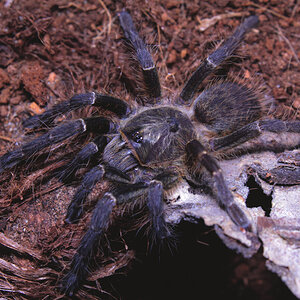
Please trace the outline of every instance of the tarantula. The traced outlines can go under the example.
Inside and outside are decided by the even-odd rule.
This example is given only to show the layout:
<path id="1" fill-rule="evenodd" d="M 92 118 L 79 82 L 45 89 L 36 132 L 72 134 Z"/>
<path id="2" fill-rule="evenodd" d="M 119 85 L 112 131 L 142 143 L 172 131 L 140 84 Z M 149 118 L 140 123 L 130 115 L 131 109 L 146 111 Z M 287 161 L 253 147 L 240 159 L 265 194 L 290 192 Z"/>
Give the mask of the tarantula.
<path id="1" fill-rule="evenodd" d="M 99 164 L 90 169 L 84 176 L 68 208 L 66 219 L 66 223 L 74 223 L 81 217 L 85 200 L 98 181 L 105 179 L 111 182 L 110 188 L 97 203 L 93 211 L 90 226 L 81 241 L 73 260 L 69 271 L 62 281 L 62 288 L 65 294 L 72 296 L 87 276 L 89 263 L 93 251 L 109 224 L 110 216 L 115 206 L 132 203 L 143 203 L 147 206 L 154 240 L 161 241 L 168 238 L 171 234 L 164 217 L 165 200 L 169 192 L 176 187 L 181 180 L 200 184 L 203 172 L 210 177 L 213 184 L 212 188 L 215 198 L 237 226 L 244 232 L 250 232 L 252 228 L 251 222 L 235 202 L 232 194 L 227 185 L 217 161 L 220 154 L 248 147 L 247 142 L 258 137 L 265 131 L 281 134 L 285 132 L 300 134 L 300 122 L 262 118 L 264 113 L 264 103 L 254 90 L 241 83 L 225 81 L 210 85 L 194 100 L 194 95 L 202 81 L 224 61 L 233 54 L 247 32 L 258 24 L 258 16 L 250 16 L 211 54 L 203 61 L 184 86 L 179 96 L 175 95 L 172 101 L 161 96 L 161 89 L 157 70 L 147 47 L 139 36 L 129 13 L 124 11 L 117 14 L 126 39 L 131 45 L 141 69 L 149 100 L 140 107 L 134 108 L 121 99 L 94 92 L 75 95 L 69 100 L 58 104 L 41 114 L 33 116 L 24 121 L 24 126 L 33 129 L 52 125 L 59 115 L 87 106 L 96 106 L 113 113 L 115 117 L 100 116 L 68 121 L 51 129 L 46 133 L 16 149 L 3 155 L 0 159 L 0 172 L 14 167 L 43 149 L 85 132 L 92 132 L 96 137 L 82 148 L 60 174 L 60 178 L 64 179 L 75 173 L 83 163 L 94 157 L 98 157 Z M 286 146 L 283 140 L 283 147 L 288 148 L 299 146 L 299 138 Z"/>

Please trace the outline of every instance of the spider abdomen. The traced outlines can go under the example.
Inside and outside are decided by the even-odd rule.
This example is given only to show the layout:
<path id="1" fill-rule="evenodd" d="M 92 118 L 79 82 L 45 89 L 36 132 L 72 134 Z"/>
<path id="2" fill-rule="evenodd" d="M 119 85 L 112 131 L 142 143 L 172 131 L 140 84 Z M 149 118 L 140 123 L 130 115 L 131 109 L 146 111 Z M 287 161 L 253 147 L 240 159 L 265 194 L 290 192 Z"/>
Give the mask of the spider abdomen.
<path id="1" fill-rule="evenodd" d="M 212 86 L 201 93 L 195 101 L 195 116 L 198 121 L 206 125 L 210 129 L 219 134 L 229 133 L 239 128 L 260 118 L 262 114 L 262 106 L 257 94 L 251 89 L 243 85 L 232 82 L 224 82 Z"/>

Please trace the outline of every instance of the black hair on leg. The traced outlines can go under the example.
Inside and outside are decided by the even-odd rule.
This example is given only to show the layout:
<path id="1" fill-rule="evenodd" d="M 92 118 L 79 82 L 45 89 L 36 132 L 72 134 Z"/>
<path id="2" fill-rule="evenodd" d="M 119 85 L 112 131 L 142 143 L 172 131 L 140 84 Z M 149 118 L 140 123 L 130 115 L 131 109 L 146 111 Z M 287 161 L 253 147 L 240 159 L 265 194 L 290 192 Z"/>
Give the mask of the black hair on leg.
<path id="1" fill-rule="evenodd" d="M 161 97 L 161 91 L 159 79 L 157 71 L 154 63 L 150 54 L 141 38 L 140 38 L 132 20 L 130 14 L 125 11 L 123 11 L 118 14 L 121 26 L 124 32 L 125 37 L 132 45 L 135 51 L 138 60 L 142 68 L 145 83 L 149 93 L 150 97 L 155 99 Z"/>
<path id="2" fill-rule="evenodd" d="M 262 134 L 262 132 L 287 133 L 300 133 L 300 121 L 296 120 L 297 121 L 285 121 L 275 119 L 271 120 L 261 120 L 248 124 L 241 128 L 226 136 L 218 138 L 212 139 L 210 142 L 210 146 L 213 151 L 216 151 L 221 149 L 232 148 L 254 138 Z"/>
<path id="3" fill-rule="evenodd" d="M 25 158 L 27 158 L 36 153 L 49 146 L 53 145 L 69 138 L 77 134 L 82 133 L 86 131 L 86 125 L 83 119 L 79 119 L 75 121 L 66 122 L 60 126 L 54 128 L 45 134 L 40 136 L 32 141 L 27 143 L 13 151 L 7 153 L 0 158 L 0 173 L 4 170 L 12 167 L 18 164 Z"/>
<path id="4" fill-rule="evenodd" d="M 110 215 L 112 210 L 116 203 L 116 199 L 109 193 L 106 193 L 103 198 L 99 200 L 93 212 L 90 225 L 88 230 L 83 237 L 71 264 L 71 269 L 63 279 L 61 284 L 61 288 L 64 293 L 69 296 L 73 296 L 74 294 L 82 283 L 87 277 L 89 272 L 88 268 L 94 249 L 97 245 L 103 233 L 106 229 L 109 223 Z"/>
<path id="5" fill-rule="evenodd" d="M 166 238 L 170 236 L 170 233 L 164 217 L 164 193 L 163 186 L 161 182 L 156 180 L 152 180 L 149 185 L 148 192 L 148 196 L 147 203 L 150 214 L 150 216 L 152 223 L 152 230 L 155 243 L 156 242 L 160 242 Z"/>
<path id="6" fill-rule="evenodd" d="M 215 191 L 215 195 L 221 207 L 223 207 L 231 218 L 235 224 L 251 232 L 251 224 L 243 211 L 239 207 L 235 202 L 233 196 L 228 187 L 225 181 L 221 170 L 217 162 L 213 157 L 208 154 L 202 144 L 197 140 L 193 140 L 187 144 L 186 148 L 188 160 L 196 166 L 199 164 L 204 166 L 212 176 L 214 183 Z"/>
<path id="7" fill-rule="evenodd" d="M 30 142 L 25 144 L 17 149 L 7 153 L 0 158 L 0 173 L 4 170 L 12 167 L 18 164 L 25 158 L 27 158 L 36 153 L 37 153 L 45 148 L 63 141 L 71 137 L 82 133 L 86 131 L 96 132 L 100 134 L 103 133 L 108 133 L 114 130 L 115 126 L 113 122 L 103 117 L 94 117 L 92 118 L 80 119 L 73 121 L 66 122 L 59 126 L 53 128 L 53 129 Z"/>
<path id="8" fill-rule="evenodd" d="M 244 37 L 244 36 L 249 30 L 258 25 L 259 20 L 257 16 L 251 16 L 246 18 L 244 22 L 237 28 L 231 37 L 230 37 L 219 47 L 210 55 L 206 58 L 203 62 L 192 75 L 185 85 L 180 95 L 179 102 L 182 102 L 188 105 L 191 104 L 194 94 L 197 90 L 201 82 L 210 74 L 225 60 L 232 55 Z"/>
<path id="9" fill-rule="evenodd" d="M 99 136 L 94 139 L 94 140 L 83 147 L 81 151 L 80 150 L 72 161 L 67 163 L 57 175 L 58 179 L 62 181 L 66 181 L 73 177 L 76 171 L 86 164 L 89 160 L 97 154 L 102 153 L 104 149 L 108 142 L 108 138 L 105 136 Z"/>
<path id="10" fill-rule="evenodd" d="M 83 206 L 84 202 L 89 194 L 92 190 L 96 183 L 100 181 L 103 178 L 104 174 L 104 170 L 103 166 L 99 165 L 93 168 L 87 173 L 86 173 L 71 202 L 68 208 L 67 215 L 65 221 L 65 222 L 70 223 L 74 223 L 78 221 L 82 214 L 83 210 Z"/>
<path id="11" fill-rule="evenodd" d="M 27 119 L 23 123 L 23 127 L 35 129 L 33 128 L 45 127 L 52 124 L 56 117 L 65 113 L 72 111 L 76 109 L 85 107 L 89 105 L 103 108 L 114 113 L 119 117 L 123 117 L 128 114 L 130 110 L 128 104 L 124 101 L 120 99 L 106 95 L 90 92 L 92 93 L 80 94 L 74 95 L 71 99 L 60 103 L 56 105 L 52 108 L 39 115 L 35 115 Z"/>

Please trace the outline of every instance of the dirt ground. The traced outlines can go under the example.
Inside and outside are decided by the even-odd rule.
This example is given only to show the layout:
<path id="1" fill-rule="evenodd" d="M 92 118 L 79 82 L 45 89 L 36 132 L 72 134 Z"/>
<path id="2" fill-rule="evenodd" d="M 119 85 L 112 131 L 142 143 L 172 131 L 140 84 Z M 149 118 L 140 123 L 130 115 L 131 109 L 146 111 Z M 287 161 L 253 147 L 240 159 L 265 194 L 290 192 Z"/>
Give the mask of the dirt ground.
<path id="1" fill-rule="evenodd" d="M 22 120 L 78 93 L 89 91 L 98 91 L 108 93 L 129 101 L 138 95 L 138 89 L 130 82 L 133 76 L 126 61 L 128 57 L 116 13 L 125 8 L 130 12 L 139 31 L 151 48 L 161 80 L 164 96 L 169 97 L 180 88 L 206 55 L 212 51 L 247 16 L 255 14 L 259 16 L 260 25 L 249 33 L 232 59 L 229 73 L 231 77 L 240 76 L 252 82 L 258 81 L 264 85 L 268 94 L 276 100 L 276 117 L 295 119 L 299 118 L 300 98 L 300 1 L 295 0 L 219 1 L 168 0 L 164 1 L 111 1 L 107 0 L 65 1 L 2 0 L 0 7 L 0 155 L 11 149 L 27 138 L 22 127 Z M 105 250 L 98 254 L 102 267 L 94 269 L 89 282 L 77 295 L 82 299 L 164 299 L 199 298 L 206 293 L 213 299 L 227 296 L 236 299 L 295 299 L 278 277 L 266 269 L 262 255 L 258 254 L 248 260 L 237 255 L 222 244 L 211 229 L 201 224 L 182 223 L 178 228 L 178 244 L 172 255 L 167 250 L 159 253 L 155 249 L 149 253 L 146 239 L 142 236 L 137 243 L 135 232 L 120 231 L 115 225 L 110 236 L 118 236 L 118 240 L 111 242 L 110 252 Z M 0 220 L 0 242 L 1 246 L 0 271 L 0 295 L 7 299 L 53 299 L 59 296 L 58 284 L 74 253 L 89 217 L 84 218 L 78 225 L 64 225 L 64 216 L 76 184 L 65 187 L 53 177 L 53 170 L 62 165 L 57 156 L 44 153 L 26 168 L 20 167 L 6 173 L 1 177 Z M 72 148 L 56 149 L 66 159 L 81 146 L 77 144 Z M 215 73 L 220 77 L 227 73 L 222 68 Z M 47 159 L 42 169 L 38 167 L 41 160 Z"/>

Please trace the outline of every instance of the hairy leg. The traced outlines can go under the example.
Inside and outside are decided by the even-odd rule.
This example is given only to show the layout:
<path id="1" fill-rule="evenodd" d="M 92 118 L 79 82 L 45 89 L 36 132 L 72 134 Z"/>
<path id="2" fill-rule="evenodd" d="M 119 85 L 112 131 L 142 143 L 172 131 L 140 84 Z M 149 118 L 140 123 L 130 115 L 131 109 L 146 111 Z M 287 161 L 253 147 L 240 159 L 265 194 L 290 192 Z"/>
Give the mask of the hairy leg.
<path id="1" fill-rule="evenodd" d="M 99 200 L 93 212 L 90 225 L 88 230 L 85 234 L 81 241 L 76 253 L 72 261 L 70 270 L 67 274 L 63 279 L 61 284 L 62 286 L 62 290 L 66 295 L 71 296 L 76 292 L 80 285 L 86 278 L 88 274 L 88 268 L 93 252 L 99 241 L 103 233 L 106 229 L 109 223 L 110 216 L 113 209 L 116 203 L 116 199 L 110 193 L 106 193 L 103 198 Z"/>
<path id="2" fill-rule="evenodd" d="M 122 117 L 128 114 L 130 110 L 128 104 L 122 100 L 117 98 L 106 95 L 90 92 L 92 93 L 81 94 L 75 95 L 69 100 L 59 103 L 52 108 L 39 115 L 35 115 L 29 118 L 22 123 L 24 127 L 35 129 L 33 128 L 45 127 L 52 124 L 56 117 L 65 113 L 72 111 L 76 109 L 85 107 L 89 105 L 99 107 L 112 112 L 116 114 L 118 117 Z"/>
<path id="3" fill-rule="evenodd" d="M 121 11 L 119 15 L 120 24 L 124 32 L 126 39 L 130 42 L 134 49 L 136 54 L 137 59 L 139 62 L 142 68 L 145 83 L 148 90 L 150 96 L 155 99 L 161 97 L 161 91 L 159 79 L 157 71 L 154 63 L 150 54 L 141 38 L 140 38 L 129 13 L 125 11 Z"/>
<path id="4" fill-rule="evenodd" d="M 107 133 L 115 130 L 115 125 L 109 120 L 103 117 L 97 117 L 93 118 L 79 119 L 78 120 L 66 122 L 61 125 L 54 128 L 46 133 L 38 137 L 32 141 L 23 145 L 15 150 L 9 152 L 0 157 L 0 173 L 7 169 L 11 168 L 19 163 L 49 146 L 54 145 L 67 139 L 73 136 L 89 131 L 93 132 L 95 131 L 99 134 Z"/>
<path id="5" fill-rule="evenodd" d="M 202 165 L 206 168 L 213 178 L 214 184 L 215 195 L 220 205 L 228 214 L 234 223 L 244 229 L 251 231 L 251 224 L 243 211 L 239 207 L 235 202 L 232 194 L 227 185 L 225 181 L 221 170 L 216 160 L 206 152 L 202 144 L 198 140 L 193 140 L 187 144 L 186 149 L 188 158 L 188 162 L 190 165 L 194 165 L 196 170 Z"/>
<path id="6" fill-rule="evenodd" d="M 130 180 L 130 177 L 124 173 L 110 168 L 104 168 L 101 164 L 93 168 L 85 174 L 83 179 L 74 196 L 68 208 L 67 215 L 65 221 L 68 223 L 74 223 L 79 220 L 82 214 L 83 210 L 83 205 L 86 199 L 94 187 L 104 176 L 109 179 L 119 182 L 119 185 L 125 185 L 121 182 L 126 182 L 124 190 L 122 193 L 122 197 L 126 197 L 125 191 L 127 186 L 128 198 L 136 196 L 134 191 L 131 195 L 129 190 L 137 191 L 137 194 L 141 190 L 142 186 L 129 184 Z M 119 196 L 118 202 L 120 203 L 121 196 Z"/>
<path id="7" fill-rule="evenodd" d="M 222 150 L 235 147 L 244 143 L 259 136 L 264 132 L 270 132 L 278 134 L 287 133 L 300 133 L 300 121 L 285 121 L 273 119 L 271 120 L 262 120 L 256 121 L 245 126 L 224 137 L 216 138 L 211 140 L 210 146 L 213 151 Z M 296 139 L 294 147 L 299 147 L 300 143 L 300 135 L 297 143 Z M 259 145 L 255 146 L 259 149 Z M 275 148 L 271 150 L 276 150 Z"/>
<path id="8" fill-rule="evenodd" d="M 258 24 L 259 21 L 257 16 L 251 16 L 246 18 L 244 22 L 236 29 L 232 36 L 228 38 L 225 42 L 203 61 L 203 62 L 192 75 L 185 85 L 180 95 L 179 101 L 189 105 L 192 101 L 193 97 L 199 86 L 202 81 L 210 74 L 225 60 L 230 57 L 239 45 L 242 40 L 247 32 Z"/>
<path id="9" fill-rule="evenodd" d="M 98 202 L 93 212 L 89 229 L 84 236 L 81 241 L 77 251 L 72 261 L 70 270 L 62 281 L 62 290 L 66 295 L 71 296 L 75 293 L 88 274 L 88 269 L 93 251 L 97 245 L 103 233 L 106 229 L 109 223 L 109 217 L 115 204 L 129 203 L 140 197 L 146 197 L 149 210 L 152 222 L 153 231 L 156 238 L 161 240 L 168 236 L 169 232 L 164 219 L 163 210 L 163 190 L 161 182 L 154 180 L 147 184 L 143 183 L 131 184 L 120 184 L 113 191 L 114 196 L 110 193 L 106 193 Z M 90 188 L 94 185 L 97 180 L 100 180 L 104 173 L 101 166 L 97 166 L 88 173 L 82 183 L 82 187 L 77 190 L 81 193 L 89 192 Z M 73 200 L 70 206 L 71 208 L 68 212 L 70 219 L 78 215 L 78 208 L 79 202 Z"/>
<path id="10" fill-rule="evenodd" d="M 103 166 L 99 165 L 93 168 L 87 173 L 85 175 L 72 200 L 68 208 L 67 215 L 65 221 L 68 223 L 74 223 L 79 220 L 82 214 L 83 210 L 83 205 L 85 200 L 97 182 L 98 182 L 103 178 L 104 174 L 104 170 Z"/>
<path id="11" fill-rule="evenodd" d="M 97 154 L 101 154 L 103 151 L 108 142 L 108 138 L 105 136 L 99 136 L 94 139 L 94 140 L 83 147 L 81 151 L 77 154 L 73 160 L 64 166 L 63 166 L 61 171 L 57 174 L 57 176 L 61 181 L 65 181 L 71 178 L 79 168 L 80 168 L 85 164 L 93 157 Z"/>
<path id="12" fill-rule="evenodd" d="M 161 182 L 156 180 L 152 180 L 149 185 L 148 192 L 148 196 L 147 203 L 152 223 L 153 238 L 155 242 L 160 242 L 171 235 L 164 217 L 164 195 L 163 186 Z"/>

